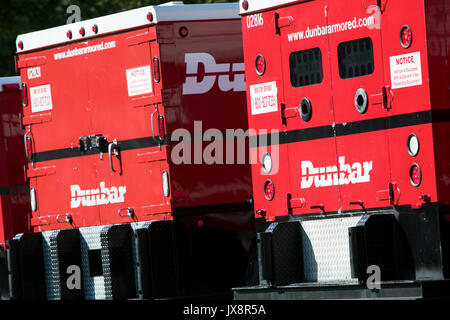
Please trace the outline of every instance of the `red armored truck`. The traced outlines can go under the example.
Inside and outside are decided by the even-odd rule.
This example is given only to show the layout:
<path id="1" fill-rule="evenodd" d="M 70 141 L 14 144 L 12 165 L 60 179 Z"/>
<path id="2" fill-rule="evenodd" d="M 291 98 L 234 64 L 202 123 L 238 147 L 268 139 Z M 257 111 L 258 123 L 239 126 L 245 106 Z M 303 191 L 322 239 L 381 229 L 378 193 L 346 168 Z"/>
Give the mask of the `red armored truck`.
<path id="1" fill-rule="evenodd" d="M 229 166 L 207 147 L 213 139 L 205 136 L 209 129 L 219 134 L 229 129 L 247 129 L 243 55 L 238 4 L 184 5 L 177 2 L 158 6 L 150 6 L 18 36 L 16 62 L 22 78 L 24 127 L 28 161 L 27 177 L 30 183 L 32 232 L 19 235 L 9 242 L 11 294 L 13 298 L 82 299 L 164 298 L 176 296 L 230 291 L 230 287 L 243 284 L 247 262 L 248 241 L 253 235 L 250 166 L 244 162 Z M 226 153 L 226 146 L 238 139 L 223 140 L 224 157 L 236 157 L 237 144 Z M 217 161 L 202 159 L 205 154 L 214 156 Z"/>
<path id="2" fill-rule="evenodd" d="M 240 0 L 243 34 L 249 127 L 258 132 L 264 128 L 267 132 L 251 136 L 251 146 L 261 156 L 252 167 L 255 215 L 258 221 L 258 260 L 254 259 L 254 286 L 234 290 L 237 299 L 391 298 L 402 297 L 420 298 L 431 292 L 448 294 L 448 281 L 450 273 L 450 155 L 448 144 L 450 133 L 450 75 L 448 66 L 450 47 L 450 4 L 441 0 L 390 1 L 382 0 L 296 0 Z"/>

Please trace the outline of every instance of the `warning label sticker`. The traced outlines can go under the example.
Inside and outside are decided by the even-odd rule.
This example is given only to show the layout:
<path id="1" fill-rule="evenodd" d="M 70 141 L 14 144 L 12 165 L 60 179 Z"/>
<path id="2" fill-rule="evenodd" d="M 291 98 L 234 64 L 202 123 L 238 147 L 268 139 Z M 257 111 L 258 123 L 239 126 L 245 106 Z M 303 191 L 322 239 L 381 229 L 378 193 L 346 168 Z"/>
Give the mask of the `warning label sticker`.
<path id="1" fill-rule="evenodd" d="M 277 90 L 276 81 L 260 84 L 250 86 L 250 94 L 252 115 L 274 112 L 278 111 L 277 94 Z"/>
<path id="2" fill-rule="evenodd" d="M 393 89 L 409 87 L 413 86 L 422 85 L 422 80 L 421 61 L 420 52 L 415 52 L 413 53 L 390 57 L 391 86 Z"/>
<path id="3" fill-rule="evenodd" d="M 126 71 L 127 78 L 128 94 L 130 97 L 150 93 L 152 93 L 152 85 L 150 65 L 141 67 L 127 70 Z"/>
<path id="4" fill-rule="evenodd" d="M 42 85 L 44 86 L 32 87 L 30 89 L 30 93 L 31 109 L 33 113 L 36 112 L 40 112 L 50 110 L 52 110 L 52 104 L 51 89 L 50 85 Z"/>

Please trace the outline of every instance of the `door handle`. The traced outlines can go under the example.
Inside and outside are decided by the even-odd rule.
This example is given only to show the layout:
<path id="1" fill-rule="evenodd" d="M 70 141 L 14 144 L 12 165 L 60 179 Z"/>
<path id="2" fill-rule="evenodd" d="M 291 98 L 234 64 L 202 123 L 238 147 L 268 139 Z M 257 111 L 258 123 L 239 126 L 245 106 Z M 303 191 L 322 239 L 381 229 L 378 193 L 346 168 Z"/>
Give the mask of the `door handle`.
<path id="1" fill-rule="evenodd" d="M 116 157 L 119 157 L 119 150 L 118 143 L 116 139 L 114 139 L 113 142 L 108 145 L 108 149 L 110 165 L 112 171 L 115 172 L 116 172 L 114 168 L 112 158 L 113 154 L 113 152 Z"/>
<path id="2" fill-rule="evenodd" d="M 158 144 L 159 148 L 161 148 L 160 142 L 156 137 L 154 131 L 154 115 L 158 113 L 158 106 L 159 105 L 155 104 L 155 109 L 151 116 L 151 127 L 152 137 L 154 141 Z"/>

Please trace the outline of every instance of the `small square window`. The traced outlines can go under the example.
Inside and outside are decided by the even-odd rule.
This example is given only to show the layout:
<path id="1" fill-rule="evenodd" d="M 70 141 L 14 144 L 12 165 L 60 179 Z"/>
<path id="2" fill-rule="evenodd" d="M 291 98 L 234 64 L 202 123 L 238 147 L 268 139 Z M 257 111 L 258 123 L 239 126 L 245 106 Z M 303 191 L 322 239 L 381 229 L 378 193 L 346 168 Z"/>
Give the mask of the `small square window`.
<path id="1" fill-rule="evenodd" d="M 290 68 L 291 84 L 294 88 L 317 84 L 321 83 L 323 79 L 322 58 L 320 48 L 315 48 L 291 53 L 289 58 Z"/>
<path id="2" fill-rule="evenodd" d="M 347 79 L 369 75 L 374 72 L 374 67 L 373 44 L 371 38 L 363 38 L 356 40 L 340 43 L 338 48 L 339 71 L 341 79 Z"/>

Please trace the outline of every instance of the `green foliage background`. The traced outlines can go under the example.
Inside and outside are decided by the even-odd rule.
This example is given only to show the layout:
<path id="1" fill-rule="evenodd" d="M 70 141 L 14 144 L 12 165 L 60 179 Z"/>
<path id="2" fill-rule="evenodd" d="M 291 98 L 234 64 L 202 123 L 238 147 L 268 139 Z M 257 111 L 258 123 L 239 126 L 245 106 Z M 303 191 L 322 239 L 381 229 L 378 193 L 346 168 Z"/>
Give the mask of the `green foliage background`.
<path id="1" fill-rule="evenodd" d="M 14 65 L 15 45 L 16 35 L 58 26 L 65 24 L 69 16 L 66 12 L 67 7 L 71 5 L 78 5 L 81 9 L 81 19 L 85 20 L 98 17 L 105 15 L 149 5 L 157 5 L 171 0 L 0 0 L 0 77 L 15 75 Z M 238 0 L 184 0 L 184 4 L 201 3 L 206 3 L 235 2 Z"/>

